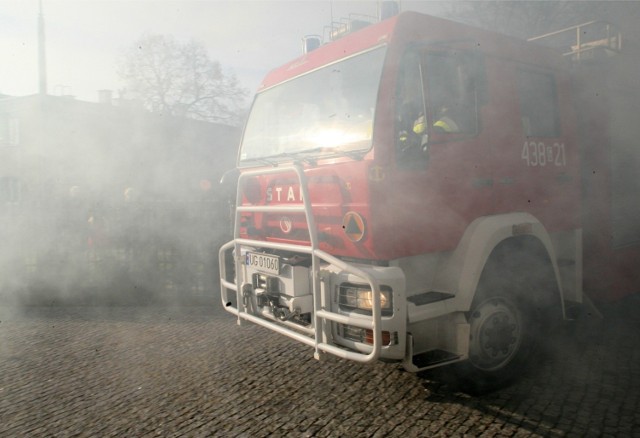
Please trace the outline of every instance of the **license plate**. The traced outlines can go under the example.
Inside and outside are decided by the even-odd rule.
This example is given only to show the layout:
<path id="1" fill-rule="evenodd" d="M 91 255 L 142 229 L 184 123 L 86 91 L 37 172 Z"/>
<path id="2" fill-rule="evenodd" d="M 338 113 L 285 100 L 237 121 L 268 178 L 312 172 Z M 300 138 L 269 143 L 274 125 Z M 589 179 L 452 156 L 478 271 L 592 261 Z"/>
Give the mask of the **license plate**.
<path id="1" fill-rule="evenodd" d="M 278 275 L 280 267 L 280 259 L 276 256 L 258 253 L 248 252 L 246 255 L 246 265 L 254 268 L 260 271 L 267 273 Z"/>

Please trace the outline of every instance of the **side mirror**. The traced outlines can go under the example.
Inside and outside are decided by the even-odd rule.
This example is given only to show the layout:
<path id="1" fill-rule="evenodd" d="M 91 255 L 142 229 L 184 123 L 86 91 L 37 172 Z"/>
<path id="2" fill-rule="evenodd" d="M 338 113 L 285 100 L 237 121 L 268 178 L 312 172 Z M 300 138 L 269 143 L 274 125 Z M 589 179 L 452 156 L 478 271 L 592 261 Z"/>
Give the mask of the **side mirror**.
<path id="1" fill-rule="evenodd" d="M 221 194 L 228 204 L 228 228 L 231 238 L 234 234 L 234 226 L 235 206 L 237 186 L 240 174 L 239 170 L 237 168 L 233 168 L 224 173 L 220 180 L 220 184 Z"/>
<path id="2" fill-rule="evenodd" d="M 235 194 L 237 187 L 239 177 L 240 173 L 236 167 L 225 172 L 222 176 L 220 180 L 220 185 L 222 193 L 226 196 Z"/>

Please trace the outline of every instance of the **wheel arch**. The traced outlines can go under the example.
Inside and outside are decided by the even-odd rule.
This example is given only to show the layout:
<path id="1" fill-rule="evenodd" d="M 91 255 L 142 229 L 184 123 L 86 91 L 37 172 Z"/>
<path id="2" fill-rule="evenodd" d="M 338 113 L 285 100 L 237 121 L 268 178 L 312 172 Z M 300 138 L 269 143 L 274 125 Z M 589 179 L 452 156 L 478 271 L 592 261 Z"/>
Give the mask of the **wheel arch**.
<path id="1" fill-rule="evenodd" d="M 562 288 L 555 250 L 548 232 L 539 220 L 529 213 L 511 213 L 502 215 L 489 216 L 478 218 L 469 225 L 456 249 L 447 256 L 435 280 L 436 290 L 455 291 L 455 310 L 469 312 L 483 275 L 487 275 L 486 269 L 500 252 L 531 256 L 527 252 L 534 251 L 536 257 L 546 258 L 547 266 L 553 274 L 553 282 L 563 317 L 565 313 Z"/>

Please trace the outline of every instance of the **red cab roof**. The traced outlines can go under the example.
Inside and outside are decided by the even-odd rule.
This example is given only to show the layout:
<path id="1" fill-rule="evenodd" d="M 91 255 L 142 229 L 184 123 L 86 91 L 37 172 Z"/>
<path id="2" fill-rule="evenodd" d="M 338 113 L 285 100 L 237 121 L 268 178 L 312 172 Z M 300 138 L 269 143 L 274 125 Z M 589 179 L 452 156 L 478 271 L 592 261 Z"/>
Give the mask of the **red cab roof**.
<path id="1" fill-rule="evenodd" d="M 382 44 L 390 43 L 392 39 L 398 42 L 420 41 L 426 38 L 436 41 L 462 42 L 466 40 L 482 40 L 483 50 L 488 53 L 499 52 L 501 56 L 505 56 L 515 59 L 522 58 L 523 49 L 526 45 L 528 56 L 535 58 L 529 62 L 539 62 L 543 56 L 545 63 L 558 65 L 558 60 L 562 61 L 562 57 L 558 57 L 557 50 L 529 43 L 519 39 L 498 34 L 494 32 L 415 12 L 407 11 L 383 21 L 364 28 L 318 48 L 268 73 L 257 91 L 260 91 L 350 56 Z"/>
<path id="2" fill-rule="evenodd" d="M 262 82 L 259 91 L 305 73 L 309 72 L 338 60 L 345 58 L 388 41 L 398 20 L 398 15 L 384 21 L 368 26 L 361 30 L 345 36 L 338 40 L 321 46 L 317 49 L 271 71 Z"/>

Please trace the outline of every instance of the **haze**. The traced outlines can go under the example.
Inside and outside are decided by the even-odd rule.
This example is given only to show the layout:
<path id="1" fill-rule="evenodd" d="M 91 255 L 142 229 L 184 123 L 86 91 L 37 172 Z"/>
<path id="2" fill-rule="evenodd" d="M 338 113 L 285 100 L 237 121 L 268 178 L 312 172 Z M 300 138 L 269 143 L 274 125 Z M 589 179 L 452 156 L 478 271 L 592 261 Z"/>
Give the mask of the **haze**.
<path id="1" fill-rule="evenodd" d="M 116 62 L 118 55 L 144 33 L 167 34 L 181 40 L 196 39 L 204 44 L 212 58 L 220 61 L 223 67 L 236 73 L 242 85 L 253 93 L 264 75 L 268 70 L 301 54 L 301 38 L 308 34 L 322 34 L 324 26 L 335 20 L 354 12 L 376 16 L 377 1 L 344 2 L 331 1 L 69 1 L 43 0 L 45 21 L 48 92 L 55 95 L 72 95 L 79 99 L 93 101 L 97 100 L 97 89 L 119 90 L 122 86 L 116 74 Z M 38 2 L 34 0 L 24 1 L 9 0 L 0 2 L 0 56 L 5 66 L 0 71 L 0 93 L 19 96 L 38 92 L 37 39 Z M 403 8 L 432 13 L 438 9 L 438 2 L 404 2 Z"/>

